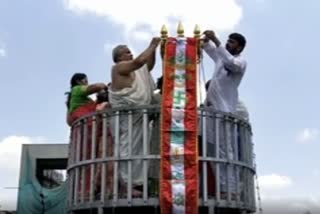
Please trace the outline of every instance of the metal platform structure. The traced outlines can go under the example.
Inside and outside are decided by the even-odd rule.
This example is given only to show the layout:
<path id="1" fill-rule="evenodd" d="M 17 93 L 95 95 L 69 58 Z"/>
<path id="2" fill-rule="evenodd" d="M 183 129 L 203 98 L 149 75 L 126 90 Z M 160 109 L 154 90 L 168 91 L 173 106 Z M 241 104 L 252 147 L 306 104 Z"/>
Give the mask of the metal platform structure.
<path id="1" fill-rule="evenodd" d="M 69 152 L 68 174 L 69 178 L 68 189 L 68 212 L 73 214 L 90 213 L 127 213 L 137 211 L 152 213 L 160 213 L 159 199 L 160 149 L 160 106 L 142 106 L 137 108 L 113 108 L 81 118 L 72 125 Z M 199 191 L 199 213 L 232 213 L 254 213 L 256 209 L 254 181 L 255 172 L 251 126 L 248 122 L 234 115 L 217 112 L 199 107 L 199 152 Z M 139 188 L 141 195 L 135 196 L 132 177 L 134 164 L 141 164 L 143 175 L 143 182 Z M 136 124 L 140 124 L 143 137 L 140 143 L 142 149 L 136 153 L 132 150 L 133 135 L 132 131 Z M 127 128 L 128 151 L 125 156 L 119 151 L 122 147 L 121 138 L 123 125 Z M 208 133 L 214 139 L 213 143 L 208 142 Z M 223 185 L 222 172 L 225 172 L 226 179 Z M 125 173 L 127 182 L 122 182 Z M 226 191 L 222 191 L 224 184 Z M 135 123 L 138 118 L 141 122 Z"/>

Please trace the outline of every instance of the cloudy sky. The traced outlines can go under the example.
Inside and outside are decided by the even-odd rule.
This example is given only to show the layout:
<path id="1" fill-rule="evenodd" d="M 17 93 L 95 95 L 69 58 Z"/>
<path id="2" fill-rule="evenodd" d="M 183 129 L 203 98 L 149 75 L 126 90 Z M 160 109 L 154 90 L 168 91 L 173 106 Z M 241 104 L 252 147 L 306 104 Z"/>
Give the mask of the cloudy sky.
<path id="1" fill-rule="evenodd" d="M 244 54 L 248 62 L 248 69 L 240 87 L 240 96 L 247 106 L 249 110 L 254 133 L 255 150 L 257 157 L 259 183 L 261 187 L 262 205 L 266 212 L 275 213 L 271 208 L 277 206 L 289 213 L 301 213 L 308 209 L 314 213 L 320 210 L 320 163 L 319 159 L 320 143 L 320 127 L 319 118 L 320 100 L 316 94 L 320 87 L 317 83 L 320 76 L 319 69 L 320 32 L 319 21 L 320 0 L 297 1 L 287 0 L 197 0 L 196 4 L 189 1 L 173 0 L 154 1 L 146 0 L 130 1 L 126 0 L 0 0 L 0 65 L 1 79 L 0 90 L 4 92 L 0 112 L 0 207 L 7 209 L 15 208 L 16 190 L 4 188 L 17 186 L 21 144 L 26 143 L 67 143 L 68 128 L 65 124 L 65 93 L 69 88 L 69 79 L 74 72 L 84 72 L 88 74 L 90 82 L 110 81 L 111 48 L 120 43 L 127 43 L 136 54 L 143 50 L 148 44 L 151 37 L 158 36 L 162 24 L 166 24 L 170 30 L 170 34 L 174 36 L 178 21 L 182 21 L 187 31 L 192 32 L 194 25 L 199 24 L 202 30 L 207 28 L 215 30 L 224 42 L 229 32 L 238 31 L 247 36 L 248 44 Z M 210 79 L 214 64 L 206 57 L 204 63 L 205 78 Z M 155 78 L 160 76 L 161 72 L 160 60 L 152 74 Z"/>

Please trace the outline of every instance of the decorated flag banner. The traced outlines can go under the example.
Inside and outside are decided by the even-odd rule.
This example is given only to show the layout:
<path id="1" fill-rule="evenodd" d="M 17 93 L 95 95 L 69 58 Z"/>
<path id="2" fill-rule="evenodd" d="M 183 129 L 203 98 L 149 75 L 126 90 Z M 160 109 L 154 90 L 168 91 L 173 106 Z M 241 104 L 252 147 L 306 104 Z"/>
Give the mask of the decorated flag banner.
<path id="1" fill-rule="evenodd" d="M 161 166 L 160 189 L 161 194 L 160 201 L 162 214 L 194 214 L 198 213 L 198 166 L 197 141 L 197 67 L 197 49 L 198 43 L 195 38 L 170 38 L 167 39 L 165 46 L 163 61 L 164 71 L 162 100 L 161 141 Z"/>

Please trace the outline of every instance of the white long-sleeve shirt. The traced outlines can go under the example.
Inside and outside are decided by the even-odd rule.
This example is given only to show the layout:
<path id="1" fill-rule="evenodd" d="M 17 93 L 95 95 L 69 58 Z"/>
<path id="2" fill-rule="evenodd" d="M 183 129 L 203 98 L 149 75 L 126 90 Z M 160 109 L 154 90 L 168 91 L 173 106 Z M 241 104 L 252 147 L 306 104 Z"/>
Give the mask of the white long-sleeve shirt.
<path id="1" fill-rule="evenodd" d="M 239 55 L 235 56 L 231 55 L 221 44 L 218 48 L 210 41 L 210 42 L 205 43 L 204 48 L 205 52 L 214 60 L 215 64 L 215 70 L 212 77 L 208 91 L 207 95 L 206 104 L 208 106 L 213 106 L 214 109 L 225 112 L 231 113 L 235 113 L 238 100 L 238 86 L 239 86 L 246 69 L 246 61 Z"/>

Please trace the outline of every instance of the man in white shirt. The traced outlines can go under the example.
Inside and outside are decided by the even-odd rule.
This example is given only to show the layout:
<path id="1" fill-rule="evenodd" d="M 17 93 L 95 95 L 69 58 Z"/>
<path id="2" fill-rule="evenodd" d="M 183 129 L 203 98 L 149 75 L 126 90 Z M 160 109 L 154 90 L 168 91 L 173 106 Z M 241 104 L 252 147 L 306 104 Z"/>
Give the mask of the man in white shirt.
<path id="1" fill-rule="evenodd" d="M 236 113 L 238 101 L 238 88 L 245 72 L 246 68 L 246 62 L 240 55 L 244 48 L 246 43 L 245 37 L 237 33 L 230 34 L 225 47 L 221 45 L 221 43 L 213 31 L 208 30 L 204 32 L 205 37 L 204 50 L 215 63 L 215 70 L 209 86 L 205 104 L 205 106 L 216 111 L 219 111 L 229 113 Z M 220 165 L 220 183 L 221 197 L 225 199 L 228 191 L 231 192 L 231 196 L 232 200 L 235 200 L 236 192 L 236 171 L 225 165 Z M 217 158 L 234 160 L 235 155 L 233 150 L 234 145 L 227 146 L 227 139 L 232 138 L 231 130 L 231 126 L 220 120 L 219 125 L 219 156 Z M 207 140 L 208 156 L 215 156 L 216 152 L 215 151 L 216 148 L 215 143 L 216 130 L 215 119 L 207 120 Z M 232 142 L 230 139 L 228 142 Z M 227 185 L 229 187 L 227 191 Z"/>
<path id="2" fill-rule="evenodd" d="M 212 77 L 210 86 L 208 90 L 207 99 L 207 106 L 212 106 L 216 110 L 224 112 L 233 113 L 236 111 L 236 107 L 238 100 L 238 86 L 239 86 L 246 69 L 246 62 L 240 55 L 244 48 L 246 43 L 245 37 L 240 34 L 236 33 L 231 33 L 225 47 L 222 46 L 220 40 L 216 36 L 214 32 L 209 30 L 204 32 L 205 38 L 204 50 L 215 63 L 215 70 Z"/>

